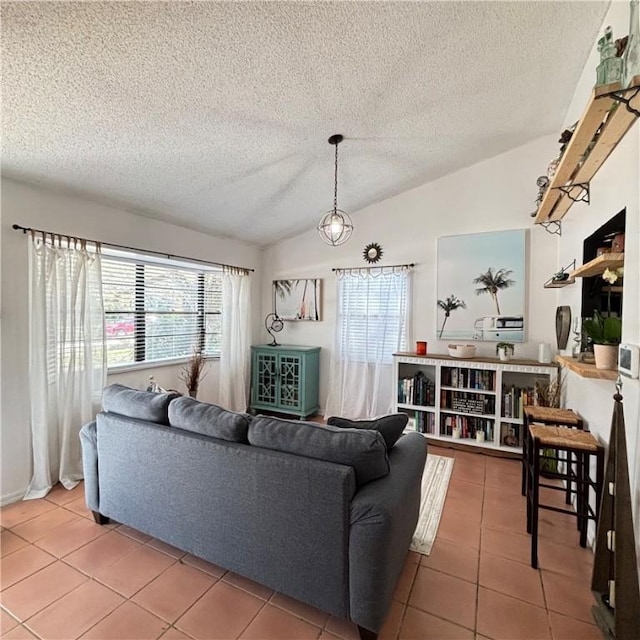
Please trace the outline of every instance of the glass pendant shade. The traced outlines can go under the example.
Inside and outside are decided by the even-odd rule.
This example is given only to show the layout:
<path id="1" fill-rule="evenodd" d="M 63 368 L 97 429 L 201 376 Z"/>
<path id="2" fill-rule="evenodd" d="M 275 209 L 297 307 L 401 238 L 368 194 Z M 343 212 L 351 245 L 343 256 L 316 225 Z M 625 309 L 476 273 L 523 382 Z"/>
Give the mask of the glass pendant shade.
<path id="1" fill-rule="evenodd" d="M 329 245 L 336 246 L 343 244 L 350 238 L 353 230 L 353 224 L 348 214 L 340 209 L 336 209 L 328 212 L 323 216 L 318 225 L 318 231 L 323 241 Z"/>

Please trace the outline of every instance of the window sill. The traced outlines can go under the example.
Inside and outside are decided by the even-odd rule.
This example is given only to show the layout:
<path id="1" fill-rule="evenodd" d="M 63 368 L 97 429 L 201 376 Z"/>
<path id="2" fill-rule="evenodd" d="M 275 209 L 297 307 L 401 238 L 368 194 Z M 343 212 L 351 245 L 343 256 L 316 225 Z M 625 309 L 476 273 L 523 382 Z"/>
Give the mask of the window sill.
<path id="1" fill-rule="evenodd" d="M 107 375 L 112 375 L 134 371 L 153 369 L 170 366 L 173 366 L 185 364 L 190 360 L 190 357 L 186 357 L 182 358 L 178 358 L 153 362 L 143 362 L 126 365 L 121 365 L 107 368 Z M 206 356 L 207 361 L 219 360 L 219 356 Z"/>

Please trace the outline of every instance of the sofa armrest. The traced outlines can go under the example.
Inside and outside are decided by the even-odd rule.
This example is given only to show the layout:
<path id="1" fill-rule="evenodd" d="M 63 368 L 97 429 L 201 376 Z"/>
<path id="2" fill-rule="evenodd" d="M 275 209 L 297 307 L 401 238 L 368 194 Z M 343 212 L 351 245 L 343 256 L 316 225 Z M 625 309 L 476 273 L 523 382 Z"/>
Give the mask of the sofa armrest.
<path id="1" fill-rule="evenodd" d="M 351 524 L 349 549 L 350 603 L 350 618 L 359 625 L 376 632 L 381 628 L 389 608 L 417 524 L 420 506 L 421 482 L 427 451 L 426 439 L 421 434 L 411 433 L 403 436 L 389 452 L 391 470 L 388 476 L 364 485 L 354 496 L 351 506 Z"/>
<path id="2" fill-rule="evenodd" d="M 88 509 L 95 512 L 99 512 L 99 488 L 98 465 L 97 436 L 96 422 L 92 421 L 81 428 L 80 435 L 82 450 L 84 481 L 85 499 Z"/>

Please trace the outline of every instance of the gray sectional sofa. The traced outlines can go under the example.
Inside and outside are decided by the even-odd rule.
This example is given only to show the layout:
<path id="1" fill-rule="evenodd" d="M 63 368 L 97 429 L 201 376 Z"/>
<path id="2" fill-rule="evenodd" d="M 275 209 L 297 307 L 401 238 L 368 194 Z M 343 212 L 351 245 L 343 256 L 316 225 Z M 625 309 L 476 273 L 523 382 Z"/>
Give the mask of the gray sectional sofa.
<path id="1" fill-rule="evenodd" d="M 389 423 L 349 423 L 336 426 L 235 413 L 185 397 L 136 391 L 117 384 L 104 390 L 103 411 L 81 431 L 87 505 L 101 524 L 112 518 L 195 555 L 332 614 L 357 623 L 362 637 L 375 637 L 386 617 L 418 518 L 421 480 L 426 456 L 426 440 L 416 433 L 399 436 L 403 427 L 388 429 Z"/>

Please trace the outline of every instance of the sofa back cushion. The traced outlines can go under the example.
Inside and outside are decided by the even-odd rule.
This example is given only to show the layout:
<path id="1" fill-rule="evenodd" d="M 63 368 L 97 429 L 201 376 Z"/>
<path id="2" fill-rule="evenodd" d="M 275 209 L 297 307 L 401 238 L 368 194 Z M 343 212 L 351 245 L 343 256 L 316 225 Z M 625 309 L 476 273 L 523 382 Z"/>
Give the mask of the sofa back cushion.
<path id="1" fill-rule="evenodd" d="M 351 420 L 346 418 L 336 417 L 329 417 L 327 421 L 328 425 L 344 428 L 369 429 L 379 431 L 384 439 L 388 449 L 390 450 L 401 436 L 408 422 L 408 415 L 404 413 L 397 413 L 384 416 L 371 420 Z"/>
<path id="2" fill-rule="evenodd" d="M 357 429 L 344 429 L 313 422 L 286 420 L 259 415 L 250 422 L 248 436 L 251 445 L 351 466 L 354 470 L 357 484 L 361 485 L 389 474 L 389 464 L 386 445 L 381 434 L 377 431 Z"/>
<path id="3" fill-rule="evenodd" d="M 120 384 L 112 384 L 104 389 L 103 393 L 102 404 L 104 411 L 116 413 L 128 417 L 168 425 L 169 423 L 168 410 L 170 402 L 180 395 L 175 393 L 158 393 L 136 390 Z"/>
<path id="4" fill-rule="evenodd" d="M 171 426 L 216 438 L 228 441 L 246 443 L 248 430 L 251 416 L 227 410 L 219 406 L 198 401 L 187 396 L 174 399 L 169 406 L 169 422 Z"/>

